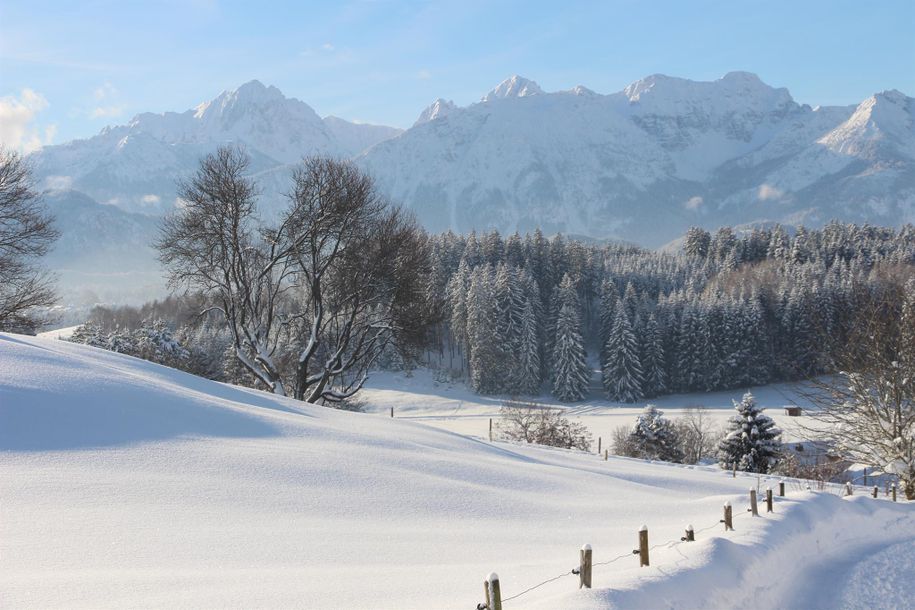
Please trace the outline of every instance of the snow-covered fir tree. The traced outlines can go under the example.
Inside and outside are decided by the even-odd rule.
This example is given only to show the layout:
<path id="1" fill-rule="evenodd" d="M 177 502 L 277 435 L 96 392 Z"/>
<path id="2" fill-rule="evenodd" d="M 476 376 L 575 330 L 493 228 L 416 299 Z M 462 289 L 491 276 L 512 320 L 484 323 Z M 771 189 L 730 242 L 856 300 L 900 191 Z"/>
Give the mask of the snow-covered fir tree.
<path id="1" fill-rule="evenodd" d="M 776 465 L 781 449 L 780 437 L 782 432 L 775 426 L 774 421 L 763 413 L 763 409 L 758 406 L 752 394 L 747 392 L 739 403 L 734 401 L 735 414 L 729 418 L 725 436 L 720 442 L 718 450 L 718 460 L 721 467 L 726 469 L 735 468 L 746 472 L 767 473 Z"/>
<path id="2" fill-rule="evenodd" d="M 652 397 L 664 394 L 667 390 L 667 376 L 665 368 L 664 341 L 655 314 L 651 313 L 645 325 L 642 340 L 642 356 L 640 362 L 643 374 L 642 389 L 643 396 Z"/>
<path id="3" fill-rule="evenodd" d="M 630 324 L 624 302 L 620 301 L 616 308 L 613 327 L 604 350 L 606 359 L 602 364 L 602 379 L 604 387 L 610 399 L 626 402 L 635 402 L 642 397 L 643 372 L 639 359 L 639 346 Z"/>
<path id="4" fill-rule="evenodd" d="M 591 373 L 587 365 L 583 339 L 580 330 L 579 314 L 570 303 L 562 306 L 559 312 L 556 324 L 556 334 L 553 350 L 553 395 L 560 400 L 567 402 L 582 400 L 587 394 Z"/>
<path id="5" fill-rule="evenodd" d="M 527 302 L 524 307 L 521 320 L 519 348 L 514 375 L 513 389 L 518 393 L 534 395 L 539 394 L 541 385 L 541 369 L 537 321 L 533 303 Z"/>

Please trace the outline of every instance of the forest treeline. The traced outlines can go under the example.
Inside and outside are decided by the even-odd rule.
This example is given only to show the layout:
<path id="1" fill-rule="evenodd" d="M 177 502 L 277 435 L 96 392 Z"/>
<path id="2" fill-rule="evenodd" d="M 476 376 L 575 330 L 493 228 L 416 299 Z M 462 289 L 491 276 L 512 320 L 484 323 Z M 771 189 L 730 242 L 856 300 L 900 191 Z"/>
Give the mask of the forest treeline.
<path id="1" fill-rule="evenodd" d="M 738 231 L 726 227 L 713 232 L 691 228 L 678 252 L 659 252 L 628 245 L 594 243 L 558 235 L 548 238 L 540 232 L 504 237 L 497 232 L 430 235 L 422 240 L 428 263 L 416 268 L 423 290 L 412 312 L 424 332 L 393 340 L 378 356 L 375 366 L 396 367 L 423 363 L 465 379 L 478 393 L 536 395 L 547 389 L 562 401 L 580 400 L 597 387 L 595 371 L 599 369 L 604 394 L 615 401 L 634 402 L 666 393 L 720 390 L 802 378 L 835 369 L 835 358 L 863 312 L 873 313 L 871 304 L 900 289 L 914 299 L 915 228 L 910 225 L 898 229 L 833 222 L 818 230 L 775 227 Z M 194 368 L 218 379 L 257 386 L 256 380 L 235 362 L 224 330 L 208 316 L 199 316 L 199 299 L 171 299 L 141 308 L 96 308 L 92 315 L 95 340 L 154 318 L 167 319 L 193 358 Z M 282 346 L 276 360 L 284 362 Z"/>

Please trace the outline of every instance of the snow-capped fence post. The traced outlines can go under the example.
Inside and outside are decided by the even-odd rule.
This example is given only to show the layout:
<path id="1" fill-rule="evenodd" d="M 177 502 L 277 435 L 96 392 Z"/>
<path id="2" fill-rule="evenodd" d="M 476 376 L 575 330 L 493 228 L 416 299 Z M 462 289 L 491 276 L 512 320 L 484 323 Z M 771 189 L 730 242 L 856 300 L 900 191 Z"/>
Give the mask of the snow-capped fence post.
<path id="1" fill-rule="evenodd" d="M 685 536 L 681 538 L 681 541 L 695 541 L 694 529 L 691 524 L 687 526 L 685 532 Z"/>
<path id="2" fill-rule="evenodd" d="M 845 496 L 849 496 L 853 495 L 853 490 L 851 482 L 846 482 L 845 487 Z"/>
<path id="3" fill-rule="evenodd" d="M 878 490 L 879 492 L 878 486 L 875 485 L 873 488 L 873 493 L 872 491 L 873 498 L 877 498 L 878 496 Z"/>
<path id="4" fill-rule="evenodd" d="M 897 501 L 897 488 L 896 484 L 893 484 L 891 488 L 892 496 L 892 501 L 895 502 Z"/>
<path id="5" fill-rule="evenodd" d="M 732 523 L 732 507 L 730 502 L 726 502 L 724 505 L 724 517 L 721 521 L 725 527 L 725 531 L 732 530 L 734 529 Z"/>
<path id="6" fill-rule="evenodd" d="M 767 514 L 773 512 L 773 492 L 770 486 L 766 491 Z"/>
<path id="7" fill-rule="evenodd" d="M 785 482 L 780 480 L 779 485 L 779 496 L 784 498 L 785 494 Z"/>
<path id="8" fill-rule="evenodd" d="M 750 508 L 747 510 L 752 513 L 753 516 L 759 516 L 757 502 L 757 493 L 755 488 L 751 488 L 749 491 L 750 495 Z"/>
<path id="9" fill-rule="evenodd" d="M 580 563 L 579 568 L 580 584 L 580 588 L 591 588 L 592 574 L 592 548 L 588 543 L 582 546 L 580 553 Z"/>
<path id="10" fill-rule="evenodd" d="M 647 525 L 643 525 L 639 531 L 639 549 L 633 551 L 633 554 L 638 554 L 640 558 L 640 567 L 645 567 L 649 566 L 648 528 Z"/>
<path id="11" fill-rule="evenodd" d="M 484 584 L 486 604 L 485 606 L 487 610 L 502 610 L 502 604 L 499 577 L 494 571 L 488 577 Z"/>

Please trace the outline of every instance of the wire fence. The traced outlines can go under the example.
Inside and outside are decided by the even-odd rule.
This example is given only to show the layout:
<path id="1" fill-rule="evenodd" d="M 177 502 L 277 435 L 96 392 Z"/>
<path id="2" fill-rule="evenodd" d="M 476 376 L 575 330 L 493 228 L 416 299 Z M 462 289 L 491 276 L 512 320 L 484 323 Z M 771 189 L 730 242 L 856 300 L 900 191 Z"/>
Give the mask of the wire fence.
<path id="1" fill-rule="evenodd" d="M 650 552 L 665 547 L 669 549 L 695 540 L 694 535 L 707 532 L 724 525 L 726 533 L 728 531 L 729 519 L 739 518 L 745 515 L 752 515 L 753 508 L 749 507 L 744 511 L 731 512 L 731 502 L 725 503 L 725 516 L 711 524 L 698 529 L 689 528 L 686 536 L 655 544 L 645 549 L 638 549 L 620 555 L 605 561 L 592 563 L 588 562 L 588 585 L 590 589 L 590 570 L 599 567 L 608 566 L 643 552 L 646 562 Z M 502 598 L 498 595 L 498 585 L 494 589 L 489 581 L 485 582 L 486 601 L 478 604 L 476 610 L 502 610 L 503 605 L 518 599 L 544 586 L 569 576 L 580 575 L 585 565 L 581 564 L 572 569 L 533 585 L 515 594 Z M 854 493 L 855 486 L 849 484 L 828 484 L 825 488 L 821 486 L 818 490 L 823 490 L 840 495 L 850 495 L 849 492 Z M 793 480 L 795 488 L 812 490 L 811 483 L 803 480 Z M 895 485 L 892 485 L 893 501 L 896 501 Z M 767 498 L 763 497 L 762 502 L 766 504 L 767 512 L 769 508 Z M 858 486 L 859 493 L 871 489 Z M 769 487 L 766 491 L 772 494 L 772 502 L 776 496 Z M 785 480 L 780 480 L 780 491 L 784 488 Z M 757 491 L 760 480 L 757 476 Z M 772 482 L 771 478 L 767 477 L 766 482 Z M 751 503 L 755 500 L 755 496 L 751 496 Z"/>

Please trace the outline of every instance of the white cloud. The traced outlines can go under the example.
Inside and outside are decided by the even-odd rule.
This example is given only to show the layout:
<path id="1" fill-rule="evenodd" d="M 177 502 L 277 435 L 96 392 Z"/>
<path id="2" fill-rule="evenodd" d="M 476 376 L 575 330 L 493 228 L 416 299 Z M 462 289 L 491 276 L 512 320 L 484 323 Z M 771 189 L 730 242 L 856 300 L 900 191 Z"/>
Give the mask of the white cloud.
<path id="1" fill-rule="evenodd" d="M 326 43 L 325 43 L 321 46 L 322 50 L 327 51 L 331 51 L 335 50 L 335 49 L 334 45 L 328 42 Z"/>
<path id="2" fill-rule="evenodd" d="M 779 189 L 773 186 L 766 184 L 762 184 L 758 190 L 758 200 L 764 201 L 776 199 L 780 199 L 784 193 Z"/>
<path id="3" fill-rule="evenodd" d="M 47 176 L 45 180 L 45 188 L 52 191 L 69 190 L 72 186 L 73 181 L 71 176 L 57 175 Z"/>
<path id="4" fill-rule="evenodd" d="M 0 144 L 6 147 L 26 153 L 39 149 L 45 144 L 49 144 L 56 132 L 56 125 L 49 126 L 44 131 L 44 139 L 41 131 L 34 123 L 36 116 L 49 105 L 46 99 L 40 94 L 29 88 L 24 88 L 19 97 L 12 95 L 0 98 Z"/>
<path id="5" fill-rule="evenodd" d="M 112 118 L 122 116 L 125 110 L 125 105 L 120 102 L 120 95 L 118 89 L 109 82 L 106 82 L 94 89 L 92 95 L 97 104 L 89 113 L 90 119 L 107 118 Z"/>
<path id="6" fill-rule="evenodd" d="M 90 113 L 90 118 L 96 119 L 97 118 L 108 118 L 121 116 L 124 111 L 124 105 L 113 105 L 111 106 L 100 106 L 93 109 Z"/>
<path id="7" fill-rule="evenodd" d="M 689 210 L 698 210 L 703 205 L 704 201 L 701 196 L 693 196 L 684 203 L 684 207 Z"/>
<path id="8" fill-rule="evenodd" d="M 141 199 L 141 203 L 149 205 L 157 204 L 161 201 L 160 197 L 154 194 L 146 194 Z"/>
<path id="9" fill-rule="evenodd" d="M 107 99 L 109 99 L 118 93 L 117 89 L 109 82 L 106 82 L 94 90 L 93 96 L 96 101 L 101 101 Z"/>
<path id="10" fill-rule="evenodd" d="M 431 78 L 432 78 L 432 73 L 427 69 L 422 69 L 418 71 L 417 76 L 420 80 L 427 80 Z"/>

